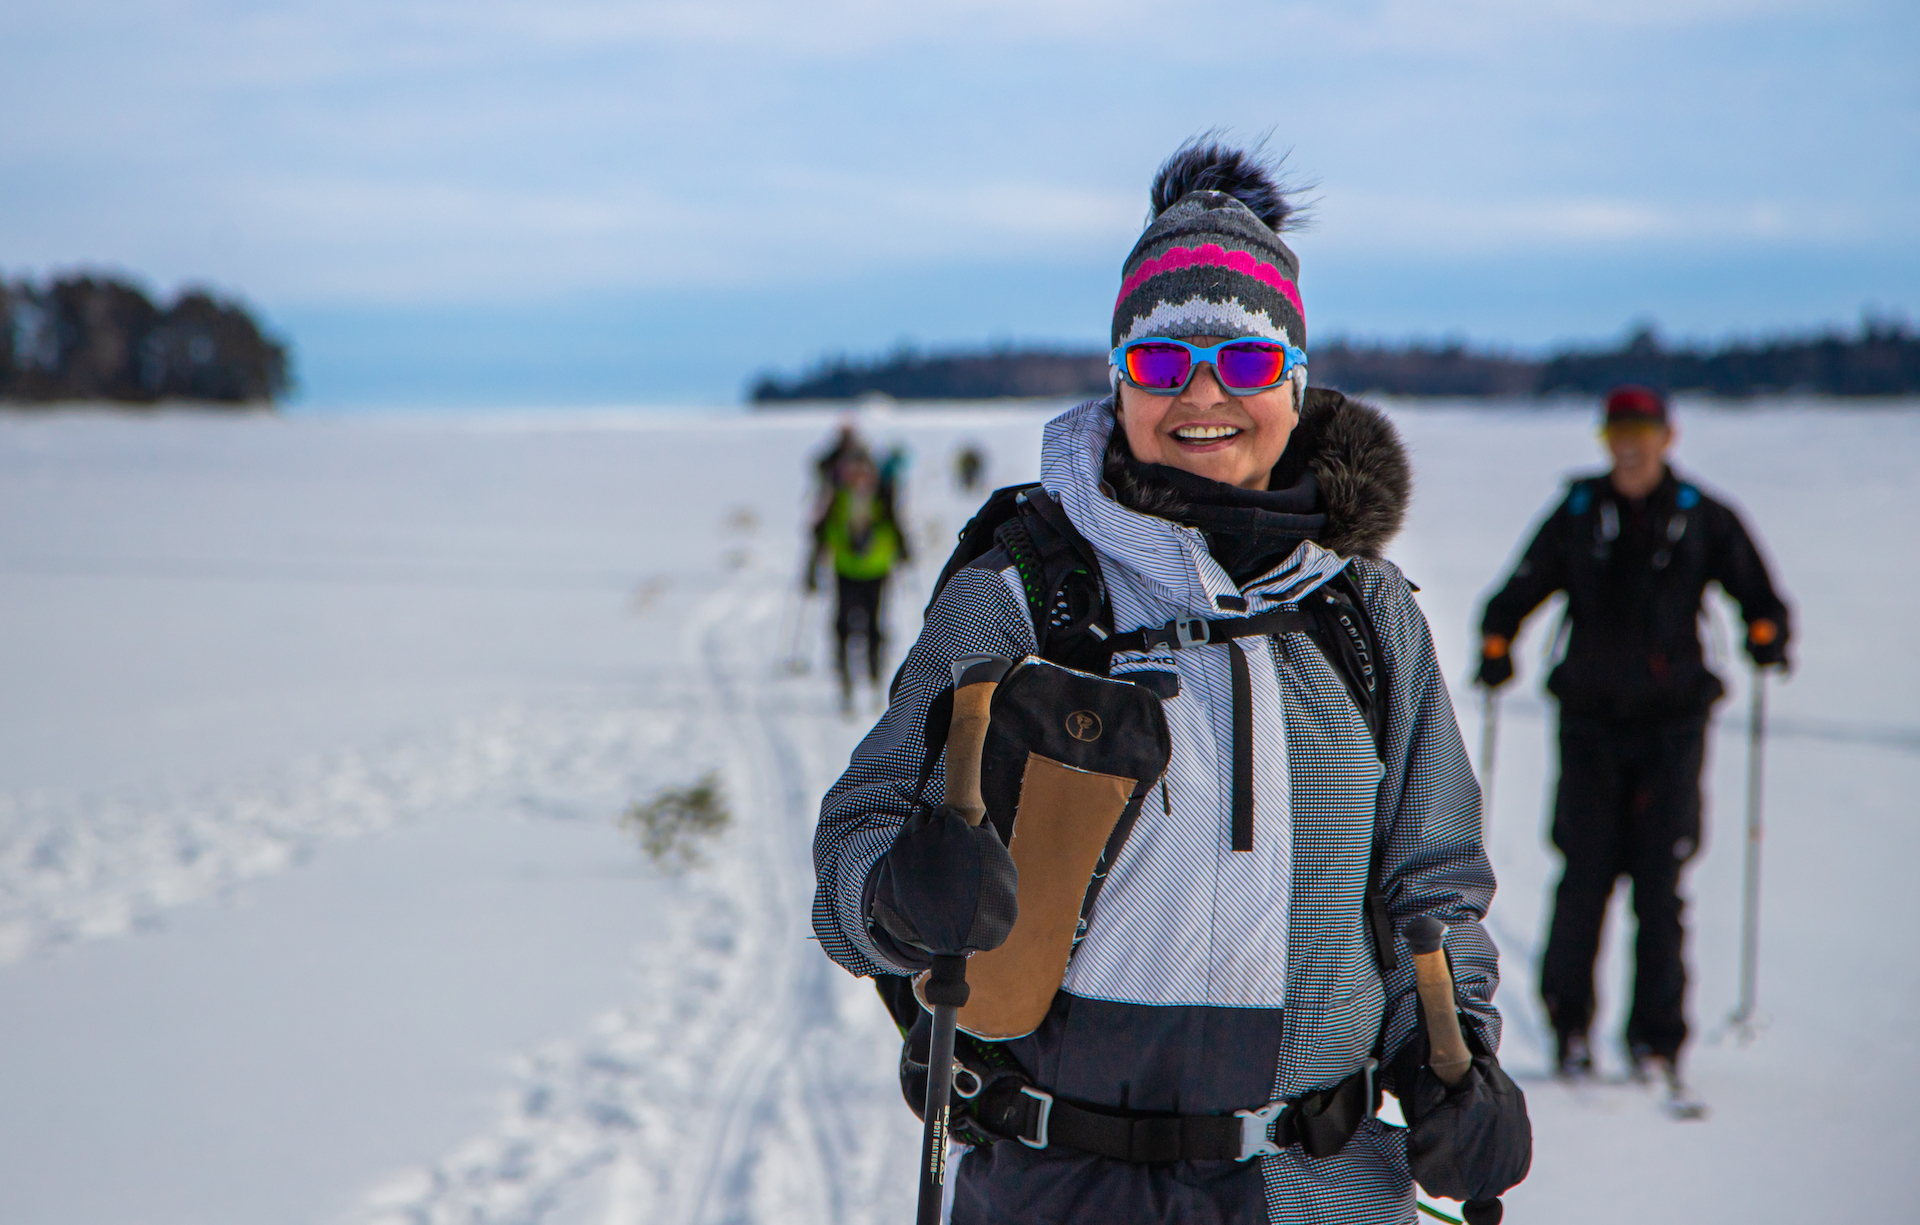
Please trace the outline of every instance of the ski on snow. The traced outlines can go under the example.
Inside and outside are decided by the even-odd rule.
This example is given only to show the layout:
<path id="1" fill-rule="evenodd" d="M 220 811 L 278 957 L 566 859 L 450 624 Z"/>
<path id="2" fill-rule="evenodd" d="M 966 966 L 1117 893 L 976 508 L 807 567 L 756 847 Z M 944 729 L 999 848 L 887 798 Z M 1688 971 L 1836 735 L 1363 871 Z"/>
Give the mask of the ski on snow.
<path id="1" fill-rule="evenodd" d="M 1702 1121 L 1710 1116 L 1710 1108 L 1674 1070 L 1662 1069 L 1656 1074 L 1651 1070 L 1623 1077 L 1602 1077 L 1591 1072 L 1580 1075 L 1554 1075 L 1554 1082 L 1570 1090 L 1576 1098 L 1598 1099 L 1594 1091 L 1619 1088 L 1646 1089 L 1658 1088 L 1660 1092 L 1659 1107 L 1665 1116 L 1676 1121 Z"/>

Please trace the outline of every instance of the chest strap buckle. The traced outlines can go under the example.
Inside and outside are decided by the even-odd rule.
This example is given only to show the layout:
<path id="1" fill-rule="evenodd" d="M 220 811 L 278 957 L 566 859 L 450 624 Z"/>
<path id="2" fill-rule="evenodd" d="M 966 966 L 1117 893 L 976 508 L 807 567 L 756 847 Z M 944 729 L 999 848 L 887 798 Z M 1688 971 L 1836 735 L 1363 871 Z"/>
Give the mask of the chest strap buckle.
<path id="1" fill-rule="evenodd" d="M 1176 617 L 1162 627 L 1150 627 L 1139 631 L 1143 646 L 1149 650 L 1162 645 L 1177 651 L 1209 644 L 1212 640 L 1210 621 L 1202 617 L 1183 615 Z"/>
<path id="2" fill-rule="evenodd" d="M 1170 624 L 1176 638 L 1176 649 L 1187 649 L 1208 644 L 1211 638 L 1211 629 L 1209 621 L 1205 618 L 1190 616 L 1176 616 Z"/>

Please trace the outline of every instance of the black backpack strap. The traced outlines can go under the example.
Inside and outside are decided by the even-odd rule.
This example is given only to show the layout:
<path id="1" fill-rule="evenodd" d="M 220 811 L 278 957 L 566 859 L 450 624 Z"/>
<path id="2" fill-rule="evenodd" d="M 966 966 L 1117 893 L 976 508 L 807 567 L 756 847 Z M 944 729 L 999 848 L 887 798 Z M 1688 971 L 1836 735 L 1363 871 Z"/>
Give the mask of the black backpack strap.
<path id="1" fill-rule="evenodd" d="M 1377 757 L 1380 753 L 1381 723 L 1385 705 L 1385 676 L 1373 624 L 1349 569 L 1343 569 L 1331 579 L 1302 599 L 1302 609 L 1311 615 L 1309 634 L 1344 682 L 1375 743 Z"/>
<path id="2" fill-rule="evenodd" d="M 1007 554 L 1020 579 L 1037 642 L 1035 653 L 1048 661 L 1098 675 L 1107 675 L 1112 651 L 1104 645 L 1111 636 L 1111 619 L 1096 553 L 1053 498 L 1039 485 L 1016 487 L 1009 515 L 994 528 L 993 541 Z"/>
<path id="3" fill-rule="evenodd" d="M 1377 755 L 1385 762 L 1382 742 L 1389 677 L 1371 618 L 1349 566 L 1319 590 L 1331 597 L 1318 602 L 1322 623 L 1341 645 L 1341 655 L 1350 663 L 1342 672 L 1374 739 Z M 1364 907 L 1373 941 L 1376 958 L 1383 978 L 1394 972 L 1399 964 L 1396 939 L 1384 891 L 1383 871 L 1386 845 L 1376 817 Z"/>
<path id="4" fill-rule="evenodd" d="M 997 543 L 996 534 L 1001 525 L 1015 518 L 1019 513 L 1020 500 L 1025 494 L 1040 488 L 1037 483 L 1007 487 L 994 491 L 958 535 L 955 548 L 936 579 L 926 608 L 930 609 L 954 574 L 992 550 Z"/>

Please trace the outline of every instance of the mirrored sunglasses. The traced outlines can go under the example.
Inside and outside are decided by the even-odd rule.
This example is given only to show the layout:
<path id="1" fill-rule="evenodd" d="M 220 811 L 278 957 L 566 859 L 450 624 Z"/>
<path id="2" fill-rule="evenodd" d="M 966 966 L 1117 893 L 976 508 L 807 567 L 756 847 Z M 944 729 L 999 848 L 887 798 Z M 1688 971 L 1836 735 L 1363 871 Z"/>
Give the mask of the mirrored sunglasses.
<path id="1" fill-rule="evenodd" d="M 1110 361 L 1134 386 L 1155 395 L 1174 395 L 1185 389 L 1199 364 L 1210 364 L 1224 390 L 1240 396 L 1270 389 L 1286 381 L 1295 368 L 1306 365 L 1306 354 L 1294 346 L 1263 339 L 1237 339 L 1202 348 L 1173 338 L 1149 337 L 1125 343 L 1111 352 Z"/>

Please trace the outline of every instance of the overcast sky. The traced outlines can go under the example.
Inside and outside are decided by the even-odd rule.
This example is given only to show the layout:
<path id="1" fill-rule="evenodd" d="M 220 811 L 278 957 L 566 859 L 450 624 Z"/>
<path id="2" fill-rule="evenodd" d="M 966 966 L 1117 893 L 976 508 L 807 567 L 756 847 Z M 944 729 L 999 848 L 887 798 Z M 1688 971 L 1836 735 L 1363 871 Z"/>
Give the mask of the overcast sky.
<path id="1" fill-rule="evenodd" d="M 1213 125 L 1271 142 L 1314 187 L 1316 225 L 1296 237 L 1310 338 L 1448 336 L 1524 347 L 1614 337 L 1638 318 L 1684 338 L 1856 322 L 1865 306 L 1920 315 L 1920 5 L 1911 0 L 1437 0 L 1319 3 L 969 0 L 643 3 L 473 0 L 4 0 L 0 34 L 0 274 L 38 276 L 79 266 L 123 270 L 163 294 L 197 281 L 243 296 L 292 340 L 307 406 L 732 402 L 759 368 L 794 369 L 826 352 L 1006 340 L 1104 342 L 1119 263 L 1140 229 L 1151 171 L 1181 140 Z"/>

